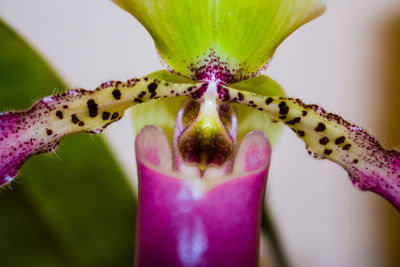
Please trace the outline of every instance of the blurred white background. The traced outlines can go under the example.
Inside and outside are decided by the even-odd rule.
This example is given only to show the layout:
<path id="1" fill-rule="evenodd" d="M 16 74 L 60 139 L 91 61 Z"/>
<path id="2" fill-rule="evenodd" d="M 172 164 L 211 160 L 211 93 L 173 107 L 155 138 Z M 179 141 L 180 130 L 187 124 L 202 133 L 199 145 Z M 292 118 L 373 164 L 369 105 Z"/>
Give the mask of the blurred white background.
<path id="1" fill-rule="evenodd" d="M 281 83 L 289 96 L 302 98 L 306 103 L 316 103 L 373 132 L 386 146 L 400 147 L 400 0 L 330 0 L 326 14 L 303 27 L 288 38 L 277 51 L 267 74 Z M 274 151 L 267 190 L 267 201 L 280 232 L 284 245 L 293 266 L 400 266 L 400 214 L 388 203 L 372 193 L 360 192 L 353 188 L 344 170 L 328 161 L 318 161 L 308 157 L 303 143 L 290 131 L 285 128 Z M 121 80 L 142 76 L 161 68 L 152 40 L 142 26 L 134 19 L 107 0 L 0 0 L 0 16 L 26 38 L 51 64 L 72 87 L 95 88 L 104 80 Z M 129 124 L 130 119 L 126 118 L 117 125 L 111 126 L 106 133 L 111 141 L 113 150 L 121 161 L 125 170 L 132 178 L 132 185 L 135 186 L 135 168 L 133 150 L 133 131 Z"/>

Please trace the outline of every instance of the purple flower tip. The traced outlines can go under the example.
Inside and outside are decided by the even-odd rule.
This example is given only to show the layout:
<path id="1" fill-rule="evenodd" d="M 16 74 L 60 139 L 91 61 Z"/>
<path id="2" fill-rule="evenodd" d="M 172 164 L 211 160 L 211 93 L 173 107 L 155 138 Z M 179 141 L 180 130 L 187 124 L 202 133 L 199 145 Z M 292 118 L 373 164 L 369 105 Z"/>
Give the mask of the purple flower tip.
<path id="1" fill-rule="evenodd" d="M 36 136 L 30 135 L 29 131 L 34 128 L 37 115 L 33 109 L 28 112 L 18 112 L 4 113 L 0 114 L 0 186 L 8 183 L 15 177 L 25 161 L 31 156 L 38 153 L 43 153 L 51 151 L 57 146 L 58 140 L 54 138 L 53 142 L 46 140 L 45 141 L 46 135 L 42 138 L 36 138 Z M 30 120 L 27 119 L 28 116 Z"/>

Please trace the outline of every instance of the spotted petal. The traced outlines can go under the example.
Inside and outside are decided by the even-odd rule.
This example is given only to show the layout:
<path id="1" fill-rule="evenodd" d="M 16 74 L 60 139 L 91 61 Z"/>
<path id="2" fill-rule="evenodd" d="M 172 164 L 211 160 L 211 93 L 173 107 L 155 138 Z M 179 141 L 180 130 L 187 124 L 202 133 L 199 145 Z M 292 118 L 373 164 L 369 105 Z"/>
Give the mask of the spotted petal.
<path id="1" fill-rule="evenodd" d="M 254 0 L 250 1 L 236 0 L 199 0 L 195 1 L 187 0 L 164 1 L 154 0 L 114 0 L 117 4 L 137 18 L 150 33 L 163 60 L 173 70 L 185 76 L 196 80 L 209 79 L 211 75 L 217 75 L 219 79 L 229 83 L 245 79 L 259 71 L 270 59 L 278 45 L 291 33 L 305 23 L 321 15 L 325 9 L 325 0 Z"/>
<path id="2" fill-rule="evenodd" d="M 175 124 L 176 116 L 183 102 L 185 101 L 186 97 L 182 96 L 181 97 L 167 98 L 163 98 L 156 101 L 152 101 L 145 103 L 142 105 L 137 105 L 131 108 L 132 121 L 135 131 L 139 132 L 142 128 L 150 123 L 163 129 L 169 140 L 171 140 L 174 129 Z M 171 83 L 184 83 L 182 84 L 196 83 L 193 81 L 169 72 L 165 70 L 161 70 L 147 75 L 149 78 L 153 78 L 165 81 Z"/>
<path id="3" fill-rule="evenodd" d="M 122 117 L 126 109 L 134 105 L 166 96 L 180 96 L 184 95 L 196 97 L 203 89 L 203 84 L 187 83 L 171 83 L 152 78 L 145 77 L 141 79 L 133 79 L 126 82 L 114 81 L 105 82 L 94 91 L 78 89 L 43 98 L 26 111 L 0 113 L 0 185 L 6 184 L 14 178 L 25 161 L 34 154 L 50 152 L 54 150 L 63 137 L 77 132 L 99 133 L 109 125 Z"/>
<path id="4" fill-rule="evenodd" d="M 171 140 L 174 129 L 177 114 L 186 97 L 176 97 L 174 98 L 163 98 L 158 101 L 150 102 L 132 107 L 131 112 L 133 119 L 132 121 L 135 129 L 137 132 L 151 122 L 151 124 L 162 128 L 169 140 Z M 234 104 L 234 108 L 237 118 L 237 139 L 239 144 L 244 136 L 255 129 L 262 130 L 273 146 L 278 138 L 281 129 L 281 125 L 273 122 L 266 114 L 259 112 L 250 106 Z M 233 84 L 232 87 L 242 90 L 254 92 L 266 96 L 286 96 L 283 89 L 275 80 L 263 75 L 258 76 Z M 193 83 L 193 81 L 171 73 L 165 70 L 147 75 L 150 77 L 173 83 Z"/>
<path id="5" fill-rule="evenodd" d="M 265 114 L 254 109 L 252 105 L 244 105 L 234 104 L 235 111 L 237 116 L 238 124 L 238 140 L 240 141 L 246 134 L 255 129 L 261 130 L 265 133 L 272 145 L 275 143 L 278 138 L 281 128 L 281 124 L 275 123 Z M 274 80 L 264 75 L 259 75 L 257 76 L 231 85 L 231 86 L 242 91 L 250 91 L 265 96 L 275 96 L 282 97 L 286 95 L 282 87 Z"/>
<path id="6" fill-rule="evenodd" d="M 279 121 L 288 126 L 305 142 L 309 155 L 319 159 L 328 159 L 342 166 L 348 173 L 352 182 L 358 189 L 372 191 L 379 194 L 391 202 L 400 210 L 400 151 L 384 149 L 374 137 L 360 127 L 349 122 L 339 116 L 328 112 L 316 105 L 308 105 L 297 99 L 273 96 L 264 96 L 248 91 L 240 91 L 231 87 L 222 86 L 219 92 L 219 98 L 225 101 L 251 105 L 270 116 L 272 120 Z"/>

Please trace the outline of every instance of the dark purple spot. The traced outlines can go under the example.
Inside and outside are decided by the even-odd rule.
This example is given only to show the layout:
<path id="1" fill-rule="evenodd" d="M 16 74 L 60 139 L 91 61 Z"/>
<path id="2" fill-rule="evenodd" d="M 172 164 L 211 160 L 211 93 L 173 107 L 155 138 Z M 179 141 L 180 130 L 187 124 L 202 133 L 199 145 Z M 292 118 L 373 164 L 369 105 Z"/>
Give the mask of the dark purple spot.
<path id="1" fill-rule="evenodd" d="M 351 144 L 347 144 L 343 146 L 343 150 L 349 150 L 351 146 Z"/>
<path id="2" fill-rule="evenodd" d="M 273 98 L 269 97 L 265 100 L 266 105 L 268 105 L 273 102 Z"/>
<path id="3" fill-rule="evenodd" d="M 117 100 L 121 99 L 121 93 L 119 89 L 114 89 L 112 92 L 113 97 Z"/>
<path id="4" fill-rule="evenodd" d="M 87 101 L 87 105 L 89 112 L 89 116 L 92 117 L 92 118 L 97 116 L 98 114 L 98 106 L 94 100 L 92 99 L 91 99 Z"/>
<path id="5" fill-rule="evenodd" d="M 52 135 L 53 131 L 51 129 L 47 129 L 46 131 L 47 135 L 50 135 L 48 136 Z"/>
<path id="6" fill-rule="evenodd" d="M 86 124 L 82 121 L 80 121 L 78 125 L 82 127 L 83 126 Z"/>
<path id="7" fill-rule="evenodd" d="M 289 110 L 289 107 L 285 104 L 287 103 L 283 101 L 279 103 L 279 114 L 284 115 L 288 114 Z"/>
<path id="8" fill-rule="evenodd" d="M 291 125 L 293 125 L 300 122 L 301 120 L 301 118 L 299 117 L 294 118 L 293 120 L 286 122 L 286 124 Z"/>
<path id="9" fill-rule="evenodd" d="M 156 95 L 156 90 L 158 86 L 157 83 L 153 82 L 151 83 L 147 86 L 148 90 L 149 91 L 151 95 L 150 94 L 150 98 L 154 98 Z"/>
<path id="10" fill-rule="evenodd" d="M 321 132 L 325 130 L 326 128 L 325 124 L 321 123 L 318 123 L 317 127 L 315 129 L 316 132 Z"/>
<path id="11" fill-rule="evenodd" d="M 282 108 L 281 108 L 279 112 L 281 114 L 288 114 L 289 110 L 289 108 L 290 107 L 286 106 Z"/>
<path id="12" fill-rule="evenodd" d="M 63 119 L 63 113 L 61 111 L 57 111 L 56 114 L 56 115 L 60 120 Z"/>
<path id="13" fill-rule="evenodd" d="M 356 164 L 360 161 L 358 159 L 354 159 L 353 162 L 355 164 Z"/>
<path id="14" fill-rule="evenodd" d="M 303 110 L 302 112 L 302 116 L 306 116 L 308 114 L 307 111 Z"/>
<path id="15" fill-rule="evenodd" d="M 329 143 L 329 139 L 326 137 L 324 137 L 320 139 L 319 142 L 321 145 L 327 145 L 325 144 Z"/>
<path id="16" fill-rule="evenodd" d="M 333 151 L 330 149 L 325 149 L 324 152 L 325 155 L 330 155 Z"/>
<path id="17" fill-rule="evenodd" d="M 244 95 L 243 94 L 239 92 L 238 95 L 238 97 L 240 101 L 244 100 Z"/>
<path id="18" fill-rule="evenodd" d="M 143 103 L 144 101 L 142 99 L 136 98 L 135 97 L 134 102 L 139 103 Z"/>
<path id="19" fill-rule="evenodd" d="M 196 90 L 192 93 L 191 94 L 192 97 L 196 99 L 198 99 L 202 97 L 205 92 L 206 92 L 208 87 L 207 83 L 202 84 L 197 90 Z M 217 89 L 218 95 L 220 92 L 218 91 L 219 89 L 218 87 Z"/>
<path id="20" fill-rule="evenodd" d="M 102 119 L 104 120 L 108 120 L 110 116 L 110 113 L 105 111 L 105 112 L 102 113 Z"/>
<path id="21" fill-rule="evenodd" d="M 304 137 L 305 136 L 305 132 L 301 130 L 297 131 L 297 132 L 300 137 Z"/>
<path id="22" fill-rule="evenodd" d="M 119 115 L 118 112 L 114 112 L 111 117 L 111 120 L 117 119 Z"/>
<path id="23" fill-rule="evenodd" d="M 72 114 L 71 117 L 71 121 L 75 124 L 76 124 L 80 121 L 79 120 L 76 114 Z"/>
<path id="24" fill-rule="evenodd" d="M 341 144 L 345 141 L 345 137 L 343 136 L 340 137 L 335 140 L 335 144 L 337 145 Z"/>
<path id="25" fill-rule="evenodd" d="M 230 99 L 230 95 L 228 89 L 225 88 L 220 84 L 217 85 L 217 90 L 219 98 L 224 100 L 225 101 L 229 101 Z"/>

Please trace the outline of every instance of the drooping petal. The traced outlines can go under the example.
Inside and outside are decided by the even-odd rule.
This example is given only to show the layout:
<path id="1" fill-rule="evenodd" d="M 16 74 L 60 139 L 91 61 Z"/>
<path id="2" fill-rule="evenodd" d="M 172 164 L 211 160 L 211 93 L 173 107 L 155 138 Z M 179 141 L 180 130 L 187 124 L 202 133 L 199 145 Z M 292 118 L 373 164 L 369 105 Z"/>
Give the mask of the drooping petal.
<path id="1" fill-rule="evenodd" d="M 94 91 L 78 89 L 43 98 L 26 111 L 0 113 L 0 185 L 4 185 L 14 178 L 25 161 L 34 154 L 52 152 L 62 138 L 70 134 L 81 132 L 94 133 L 99 133 L 110 124 L 120 119 L 123 115 L 126 109 L 134 105 L 164 97 L 177 96 L 183 95 L 197 97 L 203 89 L 203 85 L 194 83 L 171 83 L 152 78 L 145 77 L 141 79 L 133 79 L 126 82 L 114 81 L 105 82 Z"/>
<path id="2" fill-rule="evenodd" d="M 152 102 L 148 102 L 142 105 L 137 105 L 131 108 L 131 113 L 133 118 L 132 122 L 137 132 L 149 123 L 161 128 L 170 140 L 174 131 L 176 116 L 186 98 L 187 97 L 177 97 L 173 98 L 165 98 Z M 238 144 L 246 134 L 256 129 L 262 130 L 273 146 L 279 135 L 282 125 L 278 123 L 273 123 L 267 115 L 248 106 L 239 104 L 232 104 L 236 115 L 237 132 L 236 137 Z M 261 75 L 230 85 L 234 88 L 247 91 L 252 91 L 265 96 L 285 96 L 284 89 L 276 82 L 267 76 Z M 164 70 L 147 75 L 149 77 L 158 79 L 172 83 L 190 83 L 192 81 Z"/>
<path id="3" fill-rule="evenodd" d="M 162 98 L 157 101 L 147 102 L 142 105 L 137 105 L 131 108 L 132 121 L 135 131 L 139 132 L 142 128 L 150 123 L 163 129 L 169 140 L 171 140 L 175 124 L 176 116 L 182 104 L 187 98 L 184 96 L 181 97 L 167 98 Z M 147 77 L 156 79 L 171 83 L 182 83 L 184 84 L 193 83 L 193 81 L 164 70 L 161 70 L 147 75 Z"/>
<path id="4" fill-rule="evenodd" d="M 238 143 L 249 132 L 255 129 L 262 130 L 272 145 L 274 145 L 281 131 L 282 125 L 278 123 L 274 123 L 265 113 L 259 112 L 251 106 L 239 104 L 234 104 L 235 112 L 237 116 L 238 130 Z M 282 97 L 286 95 L 282 87 L 274 80 L 264 75 L 258 75 L 258 76 L 230 85 L 232 87 L 236 89 L 253 92 L 254 93 L 265 96 L 275 96 Z"/>
<path id="5" fill-rule="evenodd" d="M 216 75 L 218 79 L 228 83 L 241 80 L 254 74 L 268 62 L 277 47 L 286 37 L 300 26 L 322 14 L 325 9 L 325 0 L 254 0 L 250 1 L 236 0 L 161 1 L 157 0 L 113 0 L 117 4 L 137 18 L 150 33 L 163 60 L 174 71 L 196 80 L 209 79 L 212 75 Z"/>
<path id="6" fill-rule="evenodd" d="M 260 131 L 252 133 L 244 138 L 235 161 L 233 175 L 222 177 L 192 177 L 184 173 L 173 172 L 168 142 L 164 134 L 152 125 L 144 128 L 138 135 L 136 141 L 136 152 L 139 177 L 138 214 L 138 220 L 136 232 L 136 259 L 137 266 L 230 266 L 257 266 L 261 215 L 261 210 L 271 151 L 268 141 Z"/>
<path id="7" fill-rule="evenodd" d="M 361 128 L 345 120 L 340 116 L 327 112 L 319 106 L 305 104 L 299 99 L 271 96 L 263 96 L 250 92 L 238 90 L 230 87 L 222 86 L 219 91 L 219 97 L 225 101 L 230 101 L 250 105 L 270 116 L 272 120 L 279 121 L 290 127 L 299 137 L 305 141 L 308 152 L 311 156 L 321 159 L 326 158 L 339 164 L 347 171 L 353 184 L 359 189 L 376 192 L 388 200 L 400 210 L 400 152 L 395 150 L 385 150 L 376 139 Z"/>

